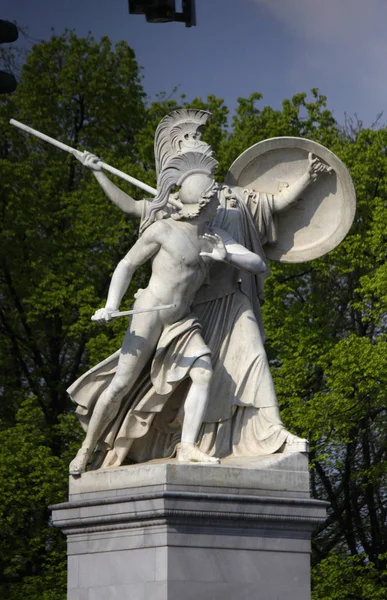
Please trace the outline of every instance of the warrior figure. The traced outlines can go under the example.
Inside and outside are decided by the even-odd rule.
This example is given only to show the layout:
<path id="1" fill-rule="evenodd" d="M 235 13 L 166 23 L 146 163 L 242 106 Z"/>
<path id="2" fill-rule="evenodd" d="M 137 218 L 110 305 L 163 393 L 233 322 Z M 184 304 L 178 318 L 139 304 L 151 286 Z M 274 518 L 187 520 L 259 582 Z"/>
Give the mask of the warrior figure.
<path id="1" fill-rule="evenodd" d="M 211 230 L 207 223 L 216 215 L 218 204 L 218 188 L 212 176 L 217 162 L 209 155 L 191 151 L 171 158 L 164 164 L 158 178 L 158 195 L 152 203 L 147 226 L 140 238 L 118 265 L 113 275 L 105 308 L 97 310 L 93 319 L 105 323 L 118 308 L 136 269 L 146 261 L 152 259 L 152 273 L 147 288 L 139 293 L 134 309 L 151 309 L 160 305 L 172 305 L 170 309 L 144 313 L 134 313 L 125 336 L 114 376 L 107 387 L 96 398 L 89 412 L 86 438 L 70 467 L 71 475 L 80 475 L 91 458 L 98 442 L 102 443 L 120 411 L 124 397 L 128 398 L 143 370 L 151 359 L 161 353 L 164 358 L 153 362 L 153 385 L 147 400 L 148 404 L 158 399 L 158 409 L 162 410 L 170 395 L 170 390 L 183 380 L 190 380 L 188 392 L 182 400 L 183 421 L 181 439 L 177 453 L 178 461 L 215 463 L 220 462 L 195 446 L 208 403 L 212 375 L 211 352 L 202 337 L 199 323 L 192 314 L 191 307 L 197 291 L 207 279 L 209 263 L 213 261 L 224 262 L 256 274 L 266 271 L 266 265 L 262 258 L 237 244 L 222 229 Z M 182 208 L 174 217 L 156 220 L 157 213 L 167 201 L 170 190 L 175 185 L 180 186 L 179 196 Z M 146 412 L 143 397 L 141 411 L 135 395 L 131 395 L 133 402 L 127 401 L 125 410 L 134 416 Z M 157 372 L 162 359 L 161 374 Z M 164 339 L 168 340 L 166 354 Z M 184 338 L 184 352 L 180 349 Z"/>
<path id="2" fill-rule="evenodd" d="M 201 419 L 202 423 L 196 442 L 201 451 L 213 456 L 253 456 L 278 452 L 306 452 L 308 443 L 289 432 L 281 421 L 278 402 L 264 346 L 264 332 L 260 306 L 263 296 L 263 284 L 269 270 L 252 272 L 241 265 L 224 262 L 212 263 L 208 277 L 197 291 L 191 307 L 191 313 L 201 325 L 203 338 L 212 355 L 212 377 L 208 400 Z M 119 466 L 127 458 L 136 462 L 171 456 L 180 439 L 181 430 L 175 418 L 185 393 L 184 386 L 163 388 L 164 402 L 147 401 L 155 384 L 155 364 L 161 355 L 156 353 L 152 364 L 145 368 L 135 390 L 135 397 L 124 403 L 102 445 L 103 466 Z M 292 206 L 311 183 L 328 168 L 310 153 L 307 171 L 291 185 L 274 194 L 224 185 L 217 186 L 219 208 L 211 223 L 213 231 L 221 230 L 238 248 L 244 247 L 265 262 L 263 245 L 277 242 L 276 215 Z M 212 148 L 201 140 L 201 129 L 210 116 L 209 112 L 191 109 L 181 109 L 165 117 L 158 126 L 155 137 L 156 167 L 162 174 L 172 157 L 185 157 L 194 150 L 207 158 L 212 158 Z M 91 169 L 109 199 L 132 218 L 140 218 L 143 235 L 153 227 L 152 223 L 161 217 L 174 214 L 176 205 L 185 206 L 183 189 L 173 196 L 173 207 L 168 202 L 168 194 L 158 195 L 157 208 L 148 200 L 136 201 L 114 185 L 102 171 L 97 157 L 85 154 L 82 163 Z M 78 405 L 77 412 L 86 427 L 89 418 L 92 401 L 114 372 L 117 354 L 92 369 L 71 386 L 69 393 Z"/>

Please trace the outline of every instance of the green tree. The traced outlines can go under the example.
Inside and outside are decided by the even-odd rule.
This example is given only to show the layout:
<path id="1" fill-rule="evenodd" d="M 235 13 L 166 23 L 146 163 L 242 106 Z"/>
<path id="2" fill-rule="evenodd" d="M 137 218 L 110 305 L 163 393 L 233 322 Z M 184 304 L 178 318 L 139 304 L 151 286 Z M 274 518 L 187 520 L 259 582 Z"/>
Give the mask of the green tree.
<path id="1" fill-rule="evenodd" d="M 92 363 L 118 347 L 124 324 L 122 320 L 105 329 L 97 328 L 89 317 L 105 298 L 112 268 L 137 238 L 136 226 L 108 203 L 92 177 L 74 158 L 10 126 L 8 118 L 13 117 L 76 147 L 92 149 L 126 171 L 144 175 L 145 170 L 137 158 L 136 137 L 144 125 L 146 113 L 138 66 L 132 50 L 123 42 L 112 48 L 107 37 L 97 43 L 92 38 L 80 39 L 70 32 L 33 47 L 23 68 L 17 93 L 1 98 L 0 111 L 1 246 L 0 251 L 0 329 L 2 340 L 0 354 L 1 396 L 0 420 L 2 479 L 1 538 L 3 542 L 1 592 L 3 598 L 37 597 L 59 598 L 64 585 L 63 539 L 50 525 L 47 504 L 66 499 L 66 470 L 80 435 L 66 391 L 71 381 Z M 132 286 L 141 285 L 141 273 Z M 60 552 L 61 562 L 55 560 Z"/>
<path id="2" fill-rule="evenodd" d="M 377 599 L 386 582 L 386 523 L 385 492 L 387 455 L 385 393 L 387 381 L 386 365 L 386 299 L 387 277 L 386 234 L 387 230 L 386 189 L 387 164 L 385 153 L 387 130 L 361 131 L 351 140 L 338 128 L 335 141 L 331 136 L 330 146 L 350 168 L 356 186 L 358 205 L 356 219 L 349 236 L 338 248 L 323 258 L 304 265 L 286 266 L 272 265 L 272 276 L 268 283 L 264 314 L 276 384 L 286 424 L 311 440 L 312 478 L 312 492 L 315 497 L 327 500 L 331 503 L 329 518 L 315 535 L 313 544 L 317 578 L 314 599 L 327 598 L 327 581 L 321 586 L 324 563 L 339 574 L 342 565 L 346 564 L 347 591 L 332 591 L 331 598 Z M 367 585 L 358 581 L 363 574 Z M 375 585 L 371 591 L 371 578 Z"/>
<path id="3" fill-rule="evenodd" d="M 301 265 L 272 264 L 272 275 L 267 283 L 264 313 L 269 352 L 284 419 L 289 428 L 311 440 L 312 494 L 331 503 L 329 517 L 313 537 L 314 600 L 380 600 L 386 576 L 386 428 L 385 395 L 386 384 L 387 226 L 387 129 L 349 131 L 338 126 L 318 89 L 284 101 L 281 110 L 261 106 L 262 98 L 258 93 L 240 101 L 229 130 L 225 103 L 212 95 L 205 100 L 168 99 L 161 95 L 154 103 L 147 103 L 133 52 L 124 42 L 112 49 L 109 40 L 80 39 L 70 32 L 33 47 L 24 66 L 17 93 L 0 99 L 1 246 L 0 251 L 0 369 L 2 401 L 0 405 L 0 515 L 2 547 L 0 597 L 12 600 L 22 597 L 60 600 L 65 598 L 65 557 L 63 536 L 51 526 L 47 505 L 67 499 L 67 465 L 79 443 L 80 432 L 65 390 L 78 375 L 119 347 L 125 325 L 120 319 L 103 329 L 90 322 L 90 314 L 103 303 L 113 267 L 137 238 L 136 225 L 108 203 L 92 176 L 71 157 L 9 126 L 11 116 L 78 148 L 90 149 L 117 167 L 155 186 L 153 135 L 157 123 L 169 111 L 184 104 L 210 110 L 215 114 L 204 136 L 216 148 L 220 176 L 224 176 L 231 162 L 252 143 L 277 135 L 307 136 L 331 148 L 349 167 L 357 188 L 358 208 L 355 224 L 346 240 L 326 257 Z M 119 180 L 119 185 L 138 198 L 142 193 Z M 146 273 L 140 273 L 129 292 L 145 282 Z"/>
<path id="4" fill-rule="evenodd" d="M 329 517 L 316 533 L 313 541 L 314 599 L 370 600 L 385 597 L 387 537 L 386 533 L 386 509 L 387 435 L 385 402 L 387 378 L 386 366 L 387 256 L 387 193 L 386 129 L 343 128 L 337 124 L 326 106 L 326 98 L 315 89 L 310 100 L 304 93 L 283 102 L 282 111 L 260 106 L 262 96 L 256 93 L 246 99 L 240 99 L 231 132 L 224 136 L 219 152 L 220 170 L 224 173 L 232 161 L 247 147 L 266 138 L 282 135 L 307 137 L 326 145 L 340 157 L 350 170 L 356 187 L 358 205 L 355 221 L 349 235 L 339 247 L 321 259 L 298 265 L 271 264 L 272 274 L 266 285 L 266 301 L 263 308 L 268 350 L 284 419 L 290 429 L 311 440 L 312 496 L 331 502 Z"/>

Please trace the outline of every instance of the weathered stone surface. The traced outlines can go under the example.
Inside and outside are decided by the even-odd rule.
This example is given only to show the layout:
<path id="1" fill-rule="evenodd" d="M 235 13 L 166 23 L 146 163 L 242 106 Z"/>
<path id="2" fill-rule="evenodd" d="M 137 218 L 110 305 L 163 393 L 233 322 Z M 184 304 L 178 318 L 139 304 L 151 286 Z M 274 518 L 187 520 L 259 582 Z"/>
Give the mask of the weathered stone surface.
<path id="1" fill-rule="evenodd" d="M 273 138 L 254 145 L 243 153 L 231 166 L 224 184 L 218 184 L 214 178 L 216 164 L 211 147 L 201 139 L 201 130 L 210 116 L 209 112 L 193 109 L 179 109 L 163 117 L 155 132 L 155 160 L 158 171 L 156 199 L 136 201 L 111 182 L 101 170 L 104 166 L 96 156 L 76 153 L 81 163 L 90 168 L 109 199 L 128 215 L 140 219 L 141 236 L 113 272 L 105 308 L 97 310 L 93 319 L 101 323 L 128 313 L 118 309 L 136 268 L 152 258 L 152 273 L 147 287 L 137 294 L 131 321 L 121 349 L 82 375 L 68 390 L 77 407 L 76 412 L 87 434 L 70 468 L 70 474 L 82 474 L 90 463 L 96 468 L 118 467 L 128 461 L 139 463 L 176 454 L 181 462 L 215 463 L 227 456 L 262 456 L 279 452 L 308 452 L 308 442 L 290 433 L 281 421 L 277 399 L 264 346 L 264 333 L 260 305 L 264 296 L 264 281 L 268 273 L 265 256 L 287 262 L 303 262 L 321 256 L 335 247 L 345 236 L 353 220 L 355 209 L 354 189 L 348 170 L 332 152 L 312 140 L 290 137 Z"/>
<path id="2" fill-rule="evenodd" d="M 282 496 L 309 497 L 308 456 L 297 453 L 288 454 L 277 454 L 257 457 L 239 458 L 232 457 L 222 460 L 222 465 L 208 465 L 204 468 L 199 464 L 179 464 L 176 460 L 162 461 L 157 460 L 144 464 L 86 472 L 79 478 L 70 477 L 69 484 L 70 500 L 76 500 L 80 493 L 83 498 L 98 498 L 102 493 L 105 498 L 123 495 L 139 488 L 144 492 L 154 490 L 155 486 L 168 485 L 170 490 L 174 489 L 199 491 L 203 489 L 213 492 L 221 490 L 228 490 L 238 494 L 241 489 L 248 490 L 250 494 L 269 495 L 276 494 L 280 491 Z"/>
<path id="3" fill-rule="evenodd" d="M 285 596 L 291 600 L 310 600 L 309 568 L 310 538 L 313 528 L 325 518 L 326 504 L 309 498 L 307 457 L 297 454 L 289 454 L 247 459 L 231 459 L 220 466 L 204 465 L 183 465 L 173 462 L 140 465 L 87 473 L 70 481 L 70 502 L 53 507 L 53 523 L 67 534 L 69 563 L 68 600 L 126 599 L 163 600 L 258 598 L 273 600 Z"/>
<path id="4" fill-rule="evenodd" d="M 277 137 L 259 142 L 249 148 L 238 157 L 230 167 L 226 181 L 231 186 L 237 185 L 276 194 L 292 185 L 305 171 L 310 153 L 320 157 L 329 170 L 329 176 L 320 178 L 316 186 L 310 186 L 302 192 L 298 202 L 285 211 L 277 215 L 278 239 L 275 244 L 267 245 L 265 249 L 266 256 L 272 260 L 294 263 L 307 261 L 320 257 L 338 245 L 347 234 L 355 216 L 356 198 L 352 179 L 346 167 L 336 155 L 320 144 L 309 139 L 292 137 Z"/>

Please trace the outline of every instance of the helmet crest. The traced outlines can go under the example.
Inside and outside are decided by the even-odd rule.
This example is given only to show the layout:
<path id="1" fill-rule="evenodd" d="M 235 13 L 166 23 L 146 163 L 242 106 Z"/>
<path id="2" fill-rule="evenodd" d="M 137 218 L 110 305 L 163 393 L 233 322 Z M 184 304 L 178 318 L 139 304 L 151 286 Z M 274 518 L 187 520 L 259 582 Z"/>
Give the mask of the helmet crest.
<path id="1" fill-rule="evenodd" d="M 194 109 L 178 109 L 165 116 L 160 122 L 156 130 L 154 144 L 154 148 L 156 167 L 156 173 L 159 174 L 164 168 L 169 159 L 173 156 L 188 152 L 196 151 L 205 154 L 212 154 L 211 146 L 201 141 L 201 131 L 211 115 L 209 111 Z"/>

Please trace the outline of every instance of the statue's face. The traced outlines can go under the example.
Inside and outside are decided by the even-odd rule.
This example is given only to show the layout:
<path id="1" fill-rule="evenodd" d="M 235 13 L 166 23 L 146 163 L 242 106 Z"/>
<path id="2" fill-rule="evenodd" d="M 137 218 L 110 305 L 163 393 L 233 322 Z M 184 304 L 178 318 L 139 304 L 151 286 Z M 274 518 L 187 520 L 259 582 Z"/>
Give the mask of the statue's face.
<path id="1" fill-rule="evenodd" d="M 206 174 L 200 173 L 196 173 L 187 177 L 183 182 L 180 188 L 179 195 L 179 200 L 184 204 L 197 204 L 202 197 L 202 194 L 210 193 L 215 184 L 214 179 Z M 217 187 L 213 194 L 217 196 Z"/>
<path id="2" fill-rule="evenodd" d="M 209 221 L 216 216 L 219 203 L 219 186 L 212 177 L 202 173 L 196 173 L 189 176 L 183 181 L 179 191 L 179 200 L 183 203 L 183 208 L 178 212 L 182 217 L 190 219 L 196 217 L 200 214 L 204 219 Z"/>

